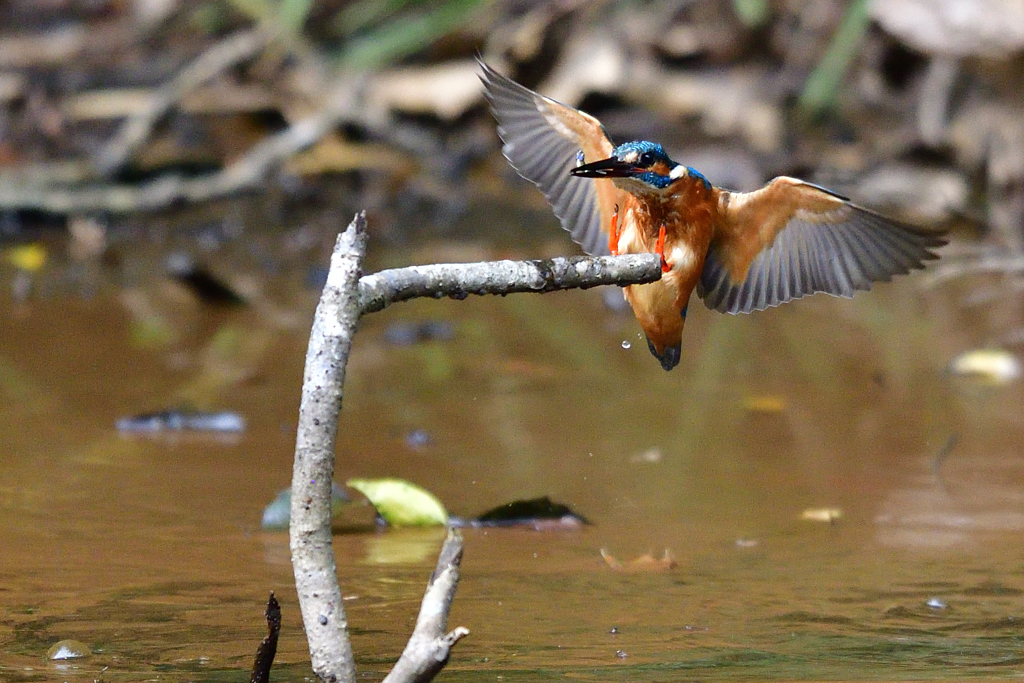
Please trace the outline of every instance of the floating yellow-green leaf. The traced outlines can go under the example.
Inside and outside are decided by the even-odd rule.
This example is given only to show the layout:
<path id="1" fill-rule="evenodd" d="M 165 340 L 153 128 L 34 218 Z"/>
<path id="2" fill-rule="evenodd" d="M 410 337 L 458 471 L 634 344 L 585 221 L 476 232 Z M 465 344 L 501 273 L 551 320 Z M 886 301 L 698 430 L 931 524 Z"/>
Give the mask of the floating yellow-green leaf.
<path id="1" fill-rule="evenodd" d="M 843 517 L 843 511 L 839 508 L 808 508 L 803 511 L 800 516 L 802 520 L 819 522 L 834 523 Z"/>
<path id="2" fill-rule="evenodd" d="M 30 243 L 9 248 L 5 252 L 4 256 L 7 261 L 21 270 L 28 272 L 35 272 L 42 268 L 46 261 L 47 257 L 47 250 L 41 243 Z"/>
<path id="3" fill-rule="evenodd" d="M 775 395 L 752 395 L 744 397 L 742 403 L 743 407 L 749 412 L 760 413 L 780 413 L 786 410 L 786 400 L 783 396 Z"/>
<path id="4" fill-rule="evenodd" d="M 968 351 L 963 353 L 954 358 L 949 365 L 950 372 L 954 374 L 974 377 L 983 382 L 995 385 L 1000 385 L 1008 383 L 1020 377 L 1022 373 L 1020 362 L 1014 355 L 1002 349 L 990 348 Z"/>
<path id="5" fill-rule="evenodd" d="M 354 479 L 347 481 L 346 485 L 357 490 L 367 497 L 378 513 L 388 524 L 395 526 L 428 526 L 445 525 L 448 521 L 448 515 L 444 507 L 436 497 L 427 491 L 404 480 L 393 478 L 383 479 Z"/>
<path id="6" fill-rule="evenodd" d="M 79 641 L 71 639 L 66 639 L 58 642 L 49 648 L 47 655 L 48 660 L 62 660 L 86 657 L 92 654 L 88 646 Z"/>

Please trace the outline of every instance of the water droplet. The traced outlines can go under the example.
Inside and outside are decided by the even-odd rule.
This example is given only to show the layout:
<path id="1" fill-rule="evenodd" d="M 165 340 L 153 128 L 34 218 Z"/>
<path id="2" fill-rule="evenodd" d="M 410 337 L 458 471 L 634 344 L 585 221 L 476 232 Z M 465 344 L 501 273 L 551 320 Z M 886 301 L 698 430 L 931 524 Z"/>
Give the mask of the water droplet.
<path id="1" fill-rule="evenodd" d="M 631 347 L 631 343 L 627 340 L 623 340 L 621 345 L 623 349 L 630 349 Z"/>
<path id="2" fill-rule="evenodd" d="M 46 654 L 49 660 L 62 660 L 86 657 L 92 654 L 88 646 L 78 640 L 66 639 L 58 642 L 51 646 Z"/>

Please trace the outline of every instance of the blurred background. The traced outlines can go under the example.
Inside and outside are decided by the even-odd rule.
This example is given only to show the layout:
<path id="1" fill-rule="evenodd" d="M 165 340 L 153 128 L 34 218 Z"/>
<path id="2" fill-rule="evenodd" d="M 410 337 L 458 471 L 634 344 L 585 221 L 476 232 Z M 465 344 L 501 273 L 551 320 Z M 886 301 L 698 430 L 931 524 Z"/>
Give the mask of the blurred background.
<path id="1" fill-rule="evenodd" d="M 277 678 L 311 677 L 284 532 L 260 529 L 262 508 L 289 482 L 306 335 L 336 235 L 359 209 L 369 212 L 369 270 L 422 263 L 577 254 L 539 192 L 506 164 L 478 80 L 477 56 L 529 87 L 600 117 L 613 140 L 652 139 L 717 185 L 747 191 L 780 174 L 808 179 L 901 220 L 951 231 L 951 242 L 928 269 L 847 300 L 819 296 L 749 316 L 722 316 L 691 305 L 680 367 L 666 374 L 650 355 L 618 290 L 401 304 L 361 321 L 347 377 L 336 478 L 398 476 L 428 488 L 456 515 L 473 515 L 510 500 L 550 494 L 593 523 L 571 531 L 470 530 L 452 621 L 471 628 L 443 675 L 452 678 L 659 680 L 706 679 L 867 680 L 1019 677 L 1024 659 L 1024 472 L 1019 353 L 1024 342 L 1024 0 L 693 0 L 673 2 L 313 0 L 0 0 L 0 546 L 0 678 L 14 681 L 243 680 L 260 637 L 267 590 L 275 589 L 285 611 Z M 380 530 L 341 525 L 334 542 L 360 671 L 381 678 L 404 645 L 444 530 Z M 83 642 L 93 654 L 64 663 L 47 660 L 46 650 L 65 637 Z"/>

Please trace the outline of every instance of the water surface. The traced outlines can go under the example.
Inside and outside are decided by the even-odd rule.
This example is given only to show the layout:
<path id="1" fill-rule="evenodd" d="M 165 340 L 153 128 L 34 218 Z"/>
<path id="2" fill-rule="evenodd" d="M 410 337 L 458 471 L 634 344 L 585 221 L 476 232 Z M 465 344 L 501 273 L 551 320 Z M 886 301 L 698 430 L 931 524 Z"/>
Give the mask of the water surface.
<path id="1" fill-rule="evenodd" d="M 448 680 L 870 680 L 1019 678 L 1024 671 L 1024 482 L 1020 385 L 985 386 L 946 374 L 948 359 L 1019 325 L 1019 319 L 965 303 L 966 284 L 926 287 L 922 278 L 904 278 L 849 301 L 820 296 L 748 317 L 722 316 L 692 304 L 679 368 L 666 374 L 648 353 L 632 315 L 609 311 L 599 291 L 401 304 L 365 320 L 356 338 L 345 391 L 337 479 L 399 475 L 434 491 L 454 514 L 471 515 L 512 499 L 551 495 L 595 522 L 580 531 L 467 530 L 462 579 L 451 620 L 470 629 L 442 676 Z M 250 234 L 213 261 L 257 284 L 251 307 L 211 311 L 152 272 L 163 244 L 136 263 L 138 275 L 83 292 L 55 276 L 24 304 L 0 296 L 0 679 L 15 681 L 243 681 L 265 627 L 261 615 L 268 590 L 276 590 L 285 613 L 275 681 L 311 677 L 284 534 L 259 530 L 260 511 L 289 481 L 305 335 L 317 293 L 304 285 L 308 267 L 325 263 L 330 231 L 322 232 L 316 247 L 263 269 L 254 242 L 276 254 L 274 238 Z M 336 554 L 361 673 L 379 679 L 402 650 L 443 534 L 439 529 L 336 534 Z M 124 437 L 113 429 L 119 416 L 176 406 L 240 411 L 250 427 L 239 436 Z M 392 249 L 375 242 L 373 267 L 437 260 L 547 255 L 562 243 L 553 227 L 546 241 L 516 247 L 514 236 L 463 244 L 437 239 Z M 455 338 L 396 347 L 384 335 L 394 321 L 436 319 L 452 323 Z M 669 550 L 679 564 L 668 572 L 618 572 L 604 564 L 601 549 L 623 561 Z M 44 660 L 47 647 L 66 637 L 92 646 L 94 656 L 62 667 Z M 800 519 L 809 507 L 842 510 L 834 524 Z M 427 432 L 426 446 L 406 443 L 413 429 Z"/>

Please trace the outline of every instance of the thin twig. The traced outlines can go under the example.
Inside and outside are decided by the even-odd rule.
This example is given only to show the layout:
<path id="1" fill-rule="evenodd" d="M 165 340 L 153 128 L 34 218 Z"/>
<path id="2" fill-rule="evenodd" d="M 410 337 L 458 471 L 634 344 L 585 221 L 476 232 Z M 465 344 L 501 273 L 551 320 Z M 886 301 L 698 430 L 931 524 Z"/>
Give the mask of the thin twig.
<path id="1" fill-rule="evenodd" d="M 321 680 L 330 683 L 355 683 L 355 672 L 331 540 L 330 492 L 334 469 L 334 454 L 345 369 L 356 325 L 362 313 L 381 310 L 392 303 L 420 296 L 432 297 L 541 292 L 573 287 L 582 288 L 608 284 L 628 285 L 654 281 L 661 277 L 660 258 L 653 254 L 595 258 L 561 258 L 549 260 L 418 266 L 381 272 L 359 279 L 359 271 L 367 247 L 365 216 L 359 213 L 336 242 L 327 281 L 315 315 L 306 360 L 292 484 L 290 539 L 295 580 L 314 670 Z M 445 665 L 451 647 L 469 631 L 460 627 L 445 635 L 447 616 L 458 579 L 458 566 L 462 550 L 460 537 L 450 535 L 425 595 L 416 629 L 387 683 L 426 683 Z"/>
<path id="2" fill-rule="evenodd" d="M 453 529 L 449 529 L 448 536 L 441 550 L 437 564 L 428 584 L 413 633 L 403 653 L 382 683 L 427 683 L 447 664 L 451 649 L 460 639 L 469 634 L 469 630 L 460 626 L 449 633 L 445 633 L 450 608 L 459 580 L 459 567 L 462 556 L 463 546 L 461 534 Z"/>
<path id="3" fill-rule="evenodd" d="M 250 676 L 250 683 L 269 683 L 270 672 L 276 653 L 281 627 L 281 608 L 272 590 L 267 603 L 265 614 L 268 630 L 268 634 L 258 646 Z"/>
<path id="4" fill-rule="evenodd" d="M 274 35 L 271 31 L 261 28 L 238 31 L 220 41 L 208 49 L 172 79 L 153 93 L 146 107 L 125 120 L 116 134 L 95 156 L 95 165 L 101 174 L 110 175 L 120 170 L 138 148 L 150 135 L 155 124 L 186 94 L 237 64 L 250 58 L 264 48 Z"/>

